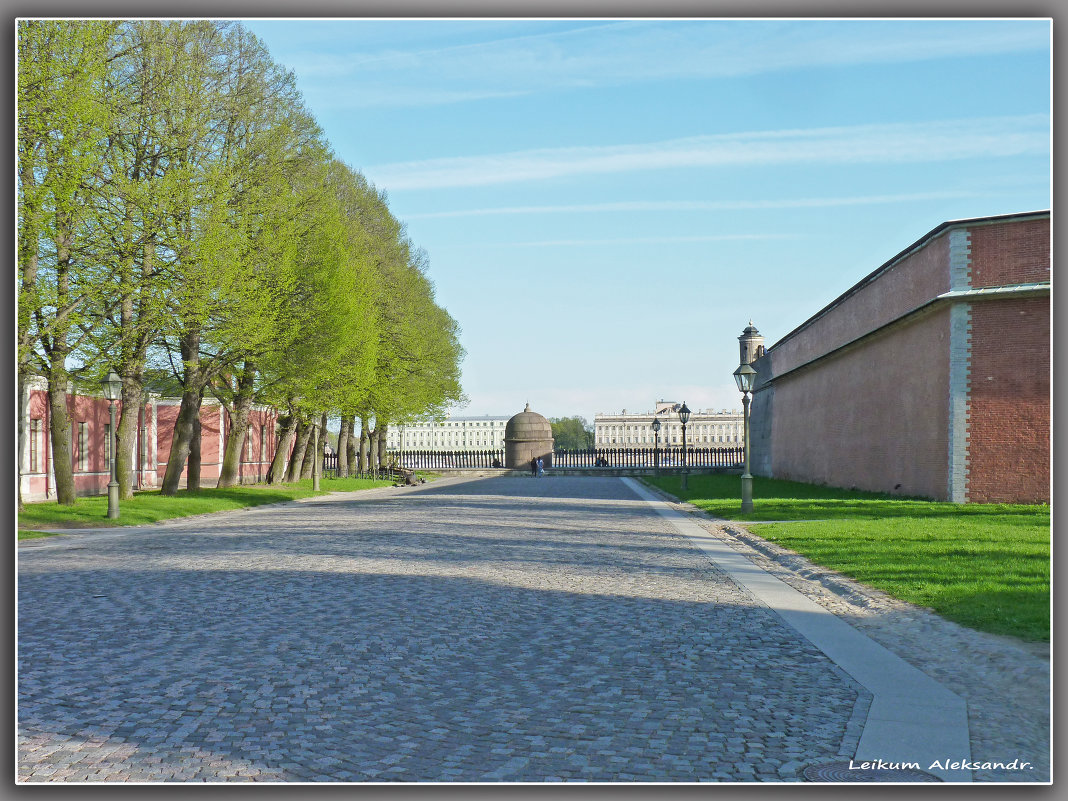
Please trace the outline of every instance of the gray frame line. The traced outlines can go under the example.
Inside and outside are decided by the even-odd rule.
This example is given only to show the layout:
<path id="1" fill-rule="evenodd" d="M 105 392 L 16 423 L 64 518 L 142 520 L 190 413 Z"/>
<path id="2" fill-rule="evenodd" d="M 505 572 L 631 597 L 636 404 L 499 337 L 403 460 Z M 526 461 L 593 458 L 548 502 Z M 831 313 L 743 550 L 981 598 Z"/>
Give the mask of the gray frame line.
<path id="1" fill-rule="evenodd" d="M 970 770 L 935 767 L 932 763 L 967 762 L 971 759 L 967 701 L 762 568 L 701 527 L 697 522 L 666 504 L 633 478 L 621 477 L 622 481 L 735 581 L 781 617 L 874 696 L 854 758 L 858 765 L 863 762 L 905 763 L 950 782 L 972 782 Z"/>

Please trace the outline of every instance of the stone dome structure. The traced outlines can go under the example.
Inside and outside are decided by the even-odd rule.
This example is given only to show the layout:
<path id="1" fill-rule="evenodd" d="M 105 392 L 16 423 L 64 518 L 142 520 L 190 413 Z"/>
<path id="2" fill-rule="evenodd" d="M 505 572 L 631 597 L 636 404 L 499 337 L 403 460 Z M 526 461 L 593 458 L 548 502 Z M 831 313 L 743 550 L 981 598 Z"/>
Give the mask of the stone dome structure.
<path id="1" fill-rule="evenodd" d="M 553 440 L 551 424 L 545 417 L 531 410 L 528 402 L 523 412 L 516 414 L 507 421 L 505 432 L 505 467 L 511 469 L 519 469 L 528 468 L 532 459 L 542 457 L 545 467 L 550 467 L 552 462 Z"/>

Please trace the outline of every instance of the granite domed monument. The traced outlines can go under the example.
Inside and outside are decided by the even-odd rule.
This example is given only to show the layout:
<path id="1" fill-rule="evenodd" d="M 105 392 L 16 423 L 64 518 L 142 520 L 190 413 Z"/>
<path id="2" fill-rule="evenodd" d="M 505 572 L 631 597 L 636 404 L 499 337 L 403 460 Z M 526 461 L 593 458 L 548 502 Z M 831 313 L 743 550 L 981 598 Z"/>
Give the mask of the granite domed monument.
<path id="1" fill-rule="evenodd" d="M 511 469 L 520 469 L 529 468 L 532 459 L 541 457 L 546 468 L 551 467 L 553 448 L 553 438 L 551 425 L 545 417 L 531 410 L 528 402 L 523 412 L 516 414 L 508 420 L 505 430 L 505 467 Z"/>

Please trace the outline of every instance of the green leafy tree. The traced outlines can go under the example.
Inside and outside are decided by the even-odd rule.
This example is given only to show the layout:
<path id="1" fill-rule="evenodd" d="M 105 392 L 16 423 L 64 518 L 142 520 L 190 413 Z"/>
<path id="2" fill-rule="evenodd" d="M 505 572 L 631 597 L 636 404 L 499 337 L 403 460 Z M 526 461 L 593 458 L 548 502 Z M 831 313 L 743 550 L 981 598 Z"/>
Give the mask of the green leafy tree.
<path id="1" fill-rule="evenodd" d="M 171 291 L 173 327 L 165 341 L 180 361 L 184 390 L 161 493 L 173 495 L 188 458 L 187 488 L 199 488 L 199 463 L 196 457 L 196 424 L 203 395 L 213 388 L 221 394 L 231 416 L 230 436 L 225 452 L 222 485 L 234 481 L 259 364 L 278 344 L 278 328 L 286 298 L 296 284 L 295 232 L 289 221 L 298 216 L 299 197 L 289 188 L 300 174 L 326 160 L 328 151 L 312 118 L 304 111 L 291 74 L 275 66 L 259 41 L 240 26 L 192 26 L 182 29 L 198 66 L 184 79 L 183 94 L 188 98 L 176 126 L 177 154 L 188 167 L 185 195 L 172 219 L 181 277 Z"/>
<path id="2" fill-rule="evenodd" d="M 169 322 L 168 289 L 176 279 L 176 262 L 166 223 L 179 195 L 180 175 L 171 156 L 171 123 L 176 102 L 174 75 L 186 66 L 181 45 L 181 22 L 136 21 L 120 24 L 112 37 L 105 96 L 111 113 L 102 168 L 106 189 L 97 196 L 96 212 L 98 221 L 89 247 L 96 263 L 111 266 L 103 273 L 104 288 L 116 301 L 97 320 L 80 356 L 88 362 L 107 361 L 123 380 L 115 468 L 122 498 L 133 497 L 134 459 L 138 413 L 142 403 L 149 350 Z"/>
<path id="3" fill-rule="evenodd" d="M 582 417 L 549 418 L 552 430 L 555 448 L 574 450 L 587 449 L 593 446 L 593 430 L 589 423 Z"/>
<path id="4" fill-rule="evenodd" d="M 448 408 L 465 402 L 459 379 L 463 350 L 459 343 L 459 327 L 453 318 L 435 302 L 433 287 L 426 275 L 428 261 L 425 253 L 413 248 L 401 225 L 389 211 L 384 194 L 376 194 L 363 211 L 364 226 L 372 235 L 368 241 L 379 282 L 376 296 L 379 306 L 379 344 L 375 378 L 362 413 L 360 467 L 382 466 L 388 424 L 443 416 Z M 373 418 L 374 430 L 368 426 Z"/>
<path id="5" fill-rule="evenodd" d="M 19 396 L 26 396 L 26 380 L 34 373 L 47 376 L 50 426 L 57 501 L 70 506 L 76 502 L 67 388 L 72 376 L 67 361 L 91 331 L 91 319 L 108 300 L 101 291 L 100 272 L 85 250 L 88 233 L 94 227 L 94 201 L 102 189 L 101 167 L 105 133 L 110 123 L 105 91 L 109 39 L 116 24 L 102 21 L 31 20 L 18 22 L 18 227 L 19 299 L 17 319 Z"/>

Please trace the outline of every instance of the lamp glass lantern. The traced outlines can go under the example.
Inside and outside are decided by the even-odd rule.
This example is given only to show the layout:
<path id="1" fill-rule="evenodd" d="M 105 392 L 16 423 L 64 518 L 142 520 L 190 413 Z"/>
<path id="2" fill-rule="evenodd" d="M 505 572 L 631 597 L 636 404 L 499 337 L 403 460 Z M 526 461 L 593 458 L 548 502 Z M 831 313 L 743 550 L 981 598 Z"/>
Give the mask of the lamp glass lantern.
<path id="1" fill-rule="evenodd" d="M 122 380 L 112 368 L 105 378 L 101 381 L 102 390 L 104 397 L 111 402 L 118 400 L 120 397 L 122 385 Z"/>
<path id="2" fill-rule="evenodd" d="M 743 363 L 733 373 L 738 387 L 743 395 L 743 473 L 741 477 L 742 499 L 741 512 L 746 513 L 753 512 L 752 487 L 753 481 L 749 466 L 750 444 L 749 422 L 750 394 L 753 389 L 757 372 L 749 363 Z"/>
<path id="3" fill-rule="evenodd" d="M 682 463 L 683 467 L 682 478 L 682 489 L 687 489 L 687 470 L 688 466 L 686 444 L 686 426 L 691 415 L 691 411 L 684 401 L 678 412 L 678 416 L 682 426 Z"/>
<path id="4" fill-rule="evenodd" d="M 680 409 L 679 408 L 678 414 L 680 421 L 684 426 L 687 424 L 691 414 L 691 410 L 689 410 L 685 402 L 684 402 Z"/>
<path id="5" fill-rule="evenodd" d="M 752 392 L 757 372 L 750 364 L 741 364 L 733 373 L 740 392 L 745 393 Z"/>
<path id="6" fill-rule="evenodd" d="M 651 425 L 654 432 L 654 468 L 659 475 L 659 455 L 658 442 L 659 432 L 661 428 L 661 420 L 655 416 Z"/>

